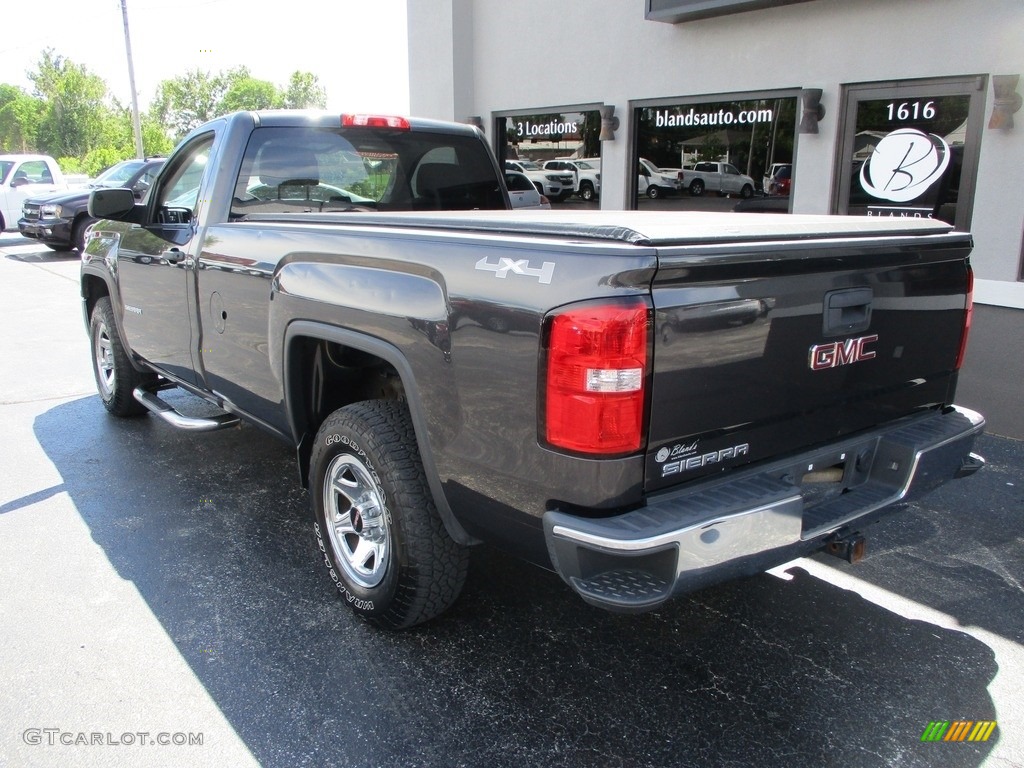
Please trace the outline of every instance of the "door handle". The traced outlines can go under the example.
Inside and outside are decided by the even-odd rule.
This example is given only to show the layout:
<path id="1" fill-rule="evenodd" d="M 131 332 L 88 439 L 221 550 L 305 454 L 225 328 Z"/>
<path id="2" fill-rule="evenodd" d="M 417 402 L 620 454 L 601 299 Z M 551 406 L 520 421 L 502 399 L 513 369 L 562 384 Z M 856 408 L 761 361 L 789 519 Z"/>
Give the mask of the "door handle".
<path id="1" fill-rule="evenodd" d="M 187 254 L 176 247 L 168 249 L 161 254 L 161 258 L 167 261 L 167 263 L 174 265 L 185 259 Z"/>

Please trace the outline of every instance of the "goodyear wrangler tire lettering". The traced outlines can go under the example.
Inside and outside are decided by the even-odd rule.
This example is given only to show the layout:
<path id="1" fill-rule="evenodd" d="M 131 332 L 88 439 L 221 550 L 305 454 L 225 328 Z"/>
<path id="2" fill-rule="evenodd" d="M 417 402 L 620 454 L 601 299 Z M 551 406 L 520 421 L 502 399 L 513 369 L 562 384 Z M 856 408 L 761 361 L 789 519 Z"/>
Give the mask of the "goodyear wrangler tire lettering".
<path id="1" fill-rule="evenodd" d="M 310 466 L 310 485 L 316 539 L 330 576 L 348 606 L 361 617 L 382 628 L 401 629 L 426 621 L 446 610 L 459 595 L 468 566 L 468 551 L 449 537 L 436 510 L 424 474 L 409 413 L 405 405 L 392 401 L 366 401 L 341 408 L 326 418 L 315 439 Z"/>

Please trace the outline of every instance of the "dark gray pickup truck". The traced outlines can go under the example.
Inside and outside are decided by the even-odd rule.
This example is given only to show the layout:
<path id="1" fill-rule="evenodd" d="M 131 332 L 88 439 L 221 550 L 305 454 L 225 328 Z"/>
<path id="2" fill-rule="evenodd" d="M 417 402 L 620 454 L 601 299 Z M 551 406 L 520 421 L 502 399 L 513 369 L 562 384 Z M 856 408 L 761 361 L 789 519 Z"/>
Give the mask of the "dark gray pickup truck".
<path id="1" fill-rule="evenodd" d="M 717 581 L 766 569 L 821 548 L 855 561 L 863 551 L 862 527 L 883 513 L 983 464 L 970 450 L 985 421 L 952 403 L 971 318 L 970 236 L 933 222 L 775 215 L 510 211 L 499 168 L 479 132 L 466 126 L 393 118 L 240 112 L 196 129 L 175 152 L 140 205 L 128 190 L 97 190 L 89 207 L 97 218 L 82 260 L 82 294 L 99 394 L 108 411 L 120 417 L 152 412 L 178 427 L 202 431 L 249 422 L 292 444 L 311 497 L 317 544 L 332 578 L 351 609 L 381 627 L 402 628 L 430 619 L 454 603 L 465 579 L 468 546 L 485 540 L 555 571 L 590 604 L 636 612 Z M 219 406 L 213 417 L 184 416 L 161 395 L 178 387 Z"/>

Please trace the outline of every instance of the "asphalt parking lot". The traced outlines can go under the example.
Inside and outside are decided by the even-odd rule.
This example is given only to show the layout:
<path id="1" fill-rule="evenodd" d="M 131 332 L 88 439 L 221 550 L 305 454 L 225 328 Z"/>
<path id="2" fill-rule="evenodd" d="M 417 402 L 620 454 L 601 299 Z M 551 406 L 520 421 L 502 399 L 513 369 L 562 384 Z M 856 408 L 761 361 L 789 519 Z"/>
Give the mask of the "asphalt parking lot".
<path id="1" fill-rule="evenodd" d="M 553 575 L 486 548 L 477 548 L 462 598 L 443 619 L 401 635 L 375 631 L 346 611 L 321 565 L 290 448 L 248 426 L 199 437 L 175 431 L 153 419 L 109 419 L 95 395 L 77 289 L 77 257 L 52 253 L 9 233 L 0 237 L 0 279 L 6 329 L 0 337 L 0 474 L 0 766 L 744 766 L 1024 766 L 1024 442 L 986 435 L 979 446 L 990 466 L 868 530 L 868 558 L 854 567 L 825 556 L 799 560 L 768 574 L 706 590 L 654 613 L 624 618 L 589 608 Z M 922 742 L 922 735 L 933 721 L 997 722 L 986 742 Z"/>

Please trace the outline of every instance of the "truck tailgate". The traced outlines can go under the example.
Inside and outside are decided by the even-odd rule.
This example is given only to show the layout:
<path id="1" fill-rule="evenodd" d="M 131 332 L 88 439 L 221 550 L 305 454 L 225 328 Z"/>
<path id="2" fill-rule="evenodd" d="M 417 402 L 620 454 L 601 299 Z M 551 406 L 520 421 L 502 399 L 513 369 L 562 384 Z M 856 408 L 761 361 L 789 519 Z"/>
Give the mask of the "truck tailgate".
<path id="1" fill-rule="evenodd" d="M 951 404 L 956 381 L 956 366 L 964 327 L 969 279 L 970 235 L 932 230 L 920 233 L 843 235 L 834 239 L 780 239 L 759 242 L 707 243 L 659 248 L 659 266 L 653 287 L 654 319 L 654 359 L 645 488 L 651 492 L 767 458 L 783 457 L 925 409 Z"/>

